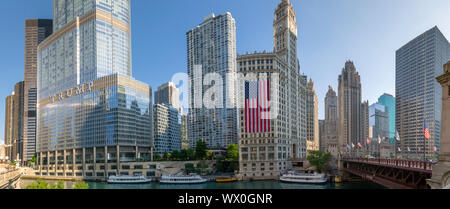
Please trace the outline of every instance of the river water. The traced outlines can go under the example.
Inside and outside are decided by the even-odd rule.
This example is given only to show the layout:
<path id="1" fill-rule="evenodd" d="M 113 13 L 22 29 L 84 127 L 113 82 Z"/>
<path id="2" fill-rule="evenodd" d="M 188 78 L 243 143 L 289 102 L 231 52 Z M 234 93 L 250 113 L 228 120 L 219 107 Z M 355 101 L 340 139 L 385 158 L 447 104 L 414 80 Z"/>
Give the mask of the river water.
<path id="1" fill-rule="evenodd" d="M 370 182 L 358 182 L 332 183 L 325 184 L 321 185 L 299 184 L 294 184 L 284 183 L 277 181 L 238 181 L 240 182 L 227 183 L 223 183 L 209 182 L 202 184 L 185 185 L 163 184 L 156 182 L 145 184 L 110 184 L 103 182 L 85 182 L 89 185 L 89 189 L 386 189 L 386 188 L 377 184 Z M 34 180 L 21 180 L 21 188 L 25 188 L 26 186 L 35 182 Z M 66 188 L 72 188 L 74 182 L 65 182 Z M 51 183 L 56 183 L 56 181 L 47 181 Z"/>

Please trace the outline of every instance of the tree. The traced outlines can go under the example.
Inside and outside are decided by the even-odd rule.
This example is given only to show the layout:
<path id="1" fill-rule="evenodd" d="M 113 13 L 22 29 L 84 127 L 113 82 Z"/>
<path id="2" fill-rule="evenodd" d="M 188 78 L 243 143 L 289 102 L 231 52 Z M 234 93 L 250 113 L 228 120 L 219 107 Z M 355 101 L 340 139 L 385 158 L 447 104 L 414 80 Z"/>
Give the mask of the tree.
<path id="1" fill-rule="evenodd" d="M 43 179 L 38 179 L 37 182 L 32 184 L 25 187 L 25 189 L 60 189 L 58 190 L 64 189 L 64 183 L 63 181 L 59 181 L 55 184 L 49 184 L 48 182 L 41 180 Z"/>
<path id="2" fill-rule="evenodd" d="M 234 144 L 230 144 L 228 145 L 227 154 L 227 159 L 230 160 L 235 161 L 239 160 L 239 156 L 238 145 Z"/>
<path id="3" fill-rule="evenodd" d="M 154 153 L 153 156 L 153 160 L 156 161 L 160 161 L 162 158 L 162 156 L 157 153 Z"/>
<path id="4" fill-rule="evenodd" d="M 327 170 L 328 164 L 330 162 L 331 158 L 331 153 L 326 153 L 322 151 L 311 151 L 311 152 L 307 158 L 307 159 L 311 165 L 315 166 L 317 172 L 322 173 L 322 172 Z"/>
<path id="5" fill-rule="evenodd" d="M 74 189 L 88 189 L 89 187 L 89 185 L 88 184 L 84 182 L 82 182 L 74 184 Z"/>
<path id="6" fill-rule="evenodd" d="M 187 175 L 191 173 L 195 173 L 195 168 L 193 164 L 189 163 L 188 163 L 186 164 L 185 165 L 185 172 Z"/>
<path id="7" fill-rule="evenodd" d="M 195 156 L 197 160 L 202 160 L 206 158 L 207 156 L 207 147 L 206 143 L 200 140 L 198 142 L 197 140 L 195 151 Z"/>
<path id="8" fill-rule="evenodd" d="M 204 160 L 200 161 L 197 165 L 197 171 L 199 171 L 200 175 L 203 175 L 208 167 L 208 166 Z"/>
<path id="9" fill-rule="evenodd" d="M 170 153 L 165 153 L 164 155 L 164 159 L 168 161 L 172 158 L 172 154 Z"/>
<path id="10" fill-rule="evenodd" d="M 216 159 L 216 155 L 211 151 L 208 151 L 207 154 L 206 158 L 209 160 L 213 160 Z"/>
<path id="11" fill-rule="evenodd" d="M 180 151 L 176 150 L 175 149 L 172 153 L 172 158 L 175 162 L 176 161 L 182 160 L 182 157 Z"/>

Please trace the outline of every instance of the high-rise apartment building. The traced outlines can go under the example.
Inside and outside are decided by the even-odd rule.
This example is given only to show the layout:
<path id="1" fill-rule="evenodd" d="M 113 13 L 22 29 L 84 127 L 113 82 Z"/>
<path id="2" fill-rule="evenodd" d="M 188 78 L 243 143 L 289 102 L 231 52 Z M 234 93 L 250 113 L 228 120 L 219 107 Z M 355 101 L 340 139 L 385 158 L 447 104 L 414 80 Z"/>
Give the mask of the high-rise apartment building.
<path id="1" fill-rule="evenodd" d="M 5 156 L 8 157 L 8 160 L 13 160 L 14 158 L 12 154 L 12 145 L 14 141 L 13 136 L 13 125 L 14 120 L 13 116 L 14 98 L 14 93 L 13 91 L 12 95 L 8 96 L 5 101 L 5 127 L 4 134 L 5 152 Z"/>
<path id="2" fill-rule="evenodd" d="M 379 104 L 384 105 L 389 113 L 389 142 L 393 144 L 394 142 L 395 144 L 395 134 L 396 130 L 395 123 L 395 117 L 396 113 L 395 109 L 395 104 L 396 102 L 395 97 L 389 94 L 386 93 L 379 97 L 378 102 Z"/>
<path id="3" fill-rule="evenodd" d="M 173 82 L 168 82 L 158 87 L 157 91 L 155 93 L 155 104 L 167 104 L 177 109 L 181 110 L 180 105 L 180 101 L 179 99 L 180 95 L 178 90 Z"/>
<path id="4" fill-rule="evenodd" d="M 24 83 L 24 98 L 23 135 L 23 162 L 26 163 L 32 159 L 36 152 L 36 115 L 37 93 L 37 67 L 38 45 L 53 33 L 53 20 L 43 19 L 31 19 L 25 21 L 25 60 Z"/>
<path id="5" fill-rule="evenodd" d="M 146 84 L 135 80 L 132 76 L 131 53 L 131 21 L 130 0 L 84 0 L 58 1 L 54 0 L 54 15 L 53 34 L 42 42 L 38 48 L 38 79 L 37 146 L 39 170 L 39 175 L 62 176 L 88 176 L 133 175 L 130 171 L 130 163 L 150 161 L 153 144 L 152 93 L 151 88 Z M 146 167 L 138 172 L 149 172 Z"/>
<path id="6" fill-rule="evenodd" d="M 361 120 L 360 118 L 361 124 L 361 128 L 360 126 L 361 131 L 360 132 L 361 134 L 359 138 L 362 141 L 367 145 L 367 140 L 369 137 L 369 103 L 370 102 L 366 101 L 362 103 L 361 104 Z"/>
<path id="7" fill-rule="evenodd" d="M 165 153 L 172 152 L 176 150 L 180 151 L 182 146 L 181 124 L 182 122 L 181 120 L 182 110 L 179 106 L 179 93 L 176 87 L 171 81 L 160 86 L 155 93 L 155 105 L 153 106 L 154 130 L 154 146 L 155 152 L 163 156 Z"/>
<path id="8" fill-rule="evenodd" d="M 237 56 L 239 78 L 248 78 L 239 81 L 239 103 L 243 104 L 239 111 L 239 129 L 240 168 L 239 173 L 243 179 L 275 179 L 284 172 L 293 168 L 296 160 L 306 157 L 307 121 L 307 94 L 308 90 L 307 81 L 300 73 L 300 67 L 297 55 L 297 32 L 296 15 L 292 5 L 286 0 L 282 0 L 275 11 L 275 18 L 273 23 L 274 33 L 274 53 L 264 52 Z M 249 103 L 257 98 L 261 101 L 270 101 L 273 105 L 260 106 L 263 110 L 259 110 L 256 105 Z M 259 117 L 266 113 L 270 112 L 271 117 Z M 254 120 L 254 116 L 260 118 Z"/>
<path id="9" fill-rule="evenodd" d="M 203 140 L 207 145 L 209 149 L 216 150 L 225 150 L 229 144 L 237 144 L 238 135 L 237 120 L 237 113 L 235 87 L 236 65 L 236 27 L 234 18 L 228 12 L 224 14 L 216 16 L 212 14 L 205 18 L 203 23 L 199 25 L 187 32 L 187 44 L 189 88 L 188 139 L 189 137 L 191 147 L 195 147 L 198 140 Z"/>
<path id="10" fill-rule="evenodd" d="M 428 158 L 434 157 L 434 148 L 436 145 L 439 154 L 441 128 L 446 128 L 441 126 L 442 98 L 442 88 L 435 78 L 442 74 L 442 67 L 450 58 L 450 44 L 437 27 L 433 28 L 420 35 L 396 51 L 396 128 L 400 136 L 401 140 L 398 144 L 403 151 L 410 147 L 411 151 L 410 156 L 416 154 L 418 158 L 423 158 L 424 155 Z M 425 122 L 427 125 L 432 139 L 425 140 L 423 133 Z"/>
<path id="11" fill-rule="evenodd" d="M 23 163 L 23 154 L 24 146 L 23 148 L 24 130 L 24 101 L 24 80 L 15 85 L 14 89 L 12 107 L 12 131 L 11 146 L 12 144 L 11 151 L 11 160 L 19 163 Z"/>
<path id="12" fill-rule="evenodd" d="M 180 115 L 177 109 L 170 105 L 166 104 L 156 104 L 153 106 L 154 128 L 154 145 L 155 153 L 162 155 L 166 153 L 170 153 L 176 150 L 180 151 L 182 147 L 181 130 L 181 120 Z"/>
<path id="13" fill-rule="evenodd" d="M 365 144 L 366 139 L 362 138 L 365 135 L 362 127 L 364 123 L 363 119 L 364 119 L 361 108 L 364 106 L 361 102 L 362 98 L 361 93 L 361 87 L 360 76 L 356 70 L 353 62 L 347 61 L 344 68 L 343 67 L 342 73 L 339 77 L 338 102 L 338 106 L 339 110 L 338 113 L 339 123 L 338 127 L 339 133 L 339 147 L 342 148 L 346 147 L 352 144 L 356 145 L 358 143 Z M 367 134 L 368 136 L 368 129 Z"/>
<path id="14" fill-rule="evenodd" d="M 307 89 L 306 93 L 307 97 L 306 102 L 307 111 L 306 112 L 307 118 L 306 123 L 307 121 L 307 128 L 306 126 L 307 134 L 307 151 L 311 151 L 318 150 L 320 149 L 319 134 L 319 130 L 318 107 L 318 98 L 316 92 L 315 94 L 314 85 L 312 79 L 310 79 L 307 85 Z M 306 81 L 306 76 L 303 76 L 305 79 Z"/>

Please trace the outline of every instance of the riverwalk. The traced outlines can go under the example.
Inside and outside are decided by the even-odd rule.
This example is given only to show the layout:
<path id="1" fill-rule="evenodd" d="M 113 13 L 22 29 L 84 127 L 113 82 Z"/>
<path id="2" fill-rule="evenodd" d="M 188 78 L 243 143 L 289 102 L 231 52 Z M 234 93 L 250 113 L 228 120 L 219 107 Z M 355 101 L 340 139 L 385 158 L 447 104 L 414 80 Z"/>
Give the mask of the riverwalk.
<path id="1" fill-rule="evenodd" d="M 14 186 L 21 177 L 23 173 L 23 170 L 18 168 L 15 169 L 6 171 L 6 172 L 0 174 L 0 189 L 8 189 L 11 187 L 15 188 L 14 187 Z"/>

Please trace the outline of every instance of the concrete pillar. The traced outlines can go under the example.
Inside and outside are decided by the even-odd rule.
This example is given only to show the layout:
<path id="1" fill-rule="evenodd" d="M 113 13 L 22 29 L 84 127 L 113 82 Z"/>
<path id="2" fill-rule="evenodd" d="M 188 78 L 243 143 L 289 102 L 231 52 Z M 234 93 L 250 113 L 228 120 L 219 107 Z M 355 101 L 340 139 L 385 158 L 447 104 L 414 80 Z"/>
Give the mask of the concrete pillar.
<path id="1" fill-rule="evenodd" d="M 72 176 L 75 176 L 75 172 L 76 158 L 76 150 L 74 149 L 72 149 Z"/>
<path id="2" fill-rule="evenodd" d="M 49 176 L 50 166 L 50 153 L 51 152 L 47 151 L 47 170 L 46 168 L 47 172 L 47 176 Z"/>
<path id="3" fill-rule="evenodd" d="M 153 145 L 150 149 L 151 161 L 152 163 L 154 161 L 153 150 Z"/>
<path id="4" fill-rule="evenodd" d="M 83 148 L 82 151 L 82 169 L 83 167 L 82 172 L 82 176 L 85 177 L 86 164 L 85 161 L 86 160 L 85 156 L 86 152 L 86 148 Z"/>
<path id="5" fill-rule="evenodd" d="M 117 175 L 121 174 L 119 173 L 120 167 L 120 148 L 118 144 L 116 147 L 116 154 L 117 152 L 116 156 L 117 162 L 116 161 L 117 167 Z"/>
<path id="6" fill-rule="evenodd" d="M 93 160 L 94 168 L 93 171 L 95 177 L 96 175 L 96 147 L 93 147 Z"/>
<path id="7" fill-rule="evenodd" d="M 63 153 L 63 176 L 66 177 L 66 169 L 67 165 L 66 158 L 66 150 L 64 150 Z"/>
<path id="8" fill-rule="evenodd" d="M 59 176 L 57 175 L 58 171 L 57 173 L 58 169 L 58 151 L 53 152 L 56 154 L 54 154 L 55 156 L 55 176 Z"/>
<path id="9" fill-rule="evenodd" d="M 135 148 L 135 155 L 136 163 L 138 160 L 138 156 L 139 150 L 137 145 Z"/>
<path id="10" fill-rule="evenodd" d="M 104 155 L 104 167 L 105 177 L 109 176 L 108 175 L 108 169 L 109 171 L 108 164 L 108 148 L 109 147 L 105 146 Z"/>
<path id="11" fill-rule="evenodd" d="M 40 159 L 40 173 L 42 177 L 42 173 L 43 161 L 43 153 L 41 152 L 39 153 Z"/>

